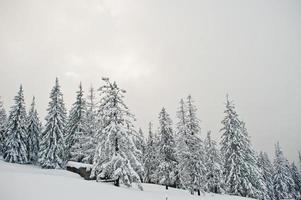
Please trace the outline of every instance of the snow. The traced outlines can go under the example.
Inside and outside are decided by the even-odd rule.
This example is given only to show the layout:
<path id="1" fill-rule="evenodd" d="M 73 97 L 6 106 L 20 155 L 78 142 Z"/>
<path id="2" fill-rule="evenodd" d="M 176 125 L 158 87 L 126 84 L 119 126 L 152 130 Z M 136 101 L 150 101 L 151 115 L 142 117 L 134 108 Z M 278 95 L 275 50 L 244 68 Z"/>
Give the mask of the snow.
<path id="1" fill-rule="evenodd" d="M 68 161 L 67 164 L 67 166 L 72 167 L 78 169 L 82 167 L 82 168 L 91 169 L 92 169 L 93 165 L 92 164 L 80 163 L 81 162 Z"/>
<path id="2" fill-rule="evenodd" d="M 55 169 L 42 169 L 38 167 L 30 165 L 24 165 L 8 163 L 0 160 L 0 199 L 7 200 L 58 200 L 69 199 L 73 200 L 94 199 L 127 200 L 167 200 L 192 200 L 196 199 L 209 200 L 249 200 L 246 198 L 224 195 L 206 194 L 200 197 L 190 195 L 187 191 L 170 188 L 167 192 L 163 186 L 148 184 L 142 184 L 145 191 L 141 191 L 137 188 L 118 187 L 114 186 L 110 183 L 103 183 L 83 180 L 79 175 L 65 170 Z"/>

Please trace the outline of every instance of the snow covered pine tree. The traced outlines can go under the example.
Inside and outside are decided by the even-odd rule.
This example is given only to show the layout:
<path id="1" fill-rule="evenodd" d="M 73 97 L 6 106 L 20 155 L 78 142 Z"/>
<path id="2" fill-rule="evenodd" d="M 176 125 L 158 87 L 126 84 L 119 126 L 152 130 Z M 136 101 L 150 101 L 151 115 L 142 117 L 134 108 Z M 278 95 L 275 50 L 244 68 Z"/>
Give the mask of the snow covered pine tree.
<path id="1" fill-rule="evenodd" d="M 176 180 L 176 168 L 177 162 L 175 152 L 175 143 L 173 135 L 172 126 L 172 122 L 170 118 L 168 113 L 166 112 L 165 108 L 162 108 L 161 112 L 159 114 L 159 136 L 160 138 L 158 146 L 159 150 L 158 159 L 159 163 L 160 163 L 155 173 L 155 175 L 158 179 L 159 184 L 165 185 L 167 190 L 169 186 L 173 186 Z"/>
<path id="2" fill-rule="evenodd" d="M 196 115 L 197 110 L 193 103 L 191 96 L 189 95 L 187 98 L 187 107 L 182 99 L 180 102 L 180 108 L 177 114 L 179 121 L 177 124 L 176 144 L 176 151 L 178 162 L 178 176 L 180 180 L 181 186 L 189 190 L 194 195 L 194 191 L 198 191 L 198 195 L 204 191 L 205 177 L 206 169 L 204 163 L 204 157 L 202 141 L 198 136 L 200 132 L 199 120 Z"/>
<path id="3" fill-rule="evenodd" d="M 275 146 L 275 157 L 274 164 L 275 172 L 273 178 L 273 182 L 275 194 L 275 197 L 277 200 L 294 198 L 294 187 L 295 189 L 294 181 L 291 174 L 288 161 L 284 156 L 284 155 L 281 148 L 280 149 L 279 141 Z"/>
<path id="4" fill-rule="evenodd" d="M 238 115 L 235 110 L 234 104 L 229 99 L 227 95 L 225 115 L 223 122 L 222 120 L 223 127 L 221 130 L 222 133 L 221 150 L 223 152 L 225 161 L 224 164 L 224 172 L 225 188 L 227 193 L 240 196 L 256 198 L 263 198 L 266 192 L 266 188 L 260 170 L 257 165 L 257 158 L 253 149 L 252 148 L 247 131 L 243 122 L 238 119 Z"/>
<path id="5" fill-rule="evenodd" d="M 7 121 L 7 117 L 6 112 L 4 108 L 3 103 L 0 98 L 0 155 L 3 155 L 4 151 L 4 146 L 5 132 Z"/>
<path id="6" fill-rule="evenodd" d="M 24 98 L 22 84 L 17 95 L 14 99 L 15 101 L 15 105 L 11 107 L 5 137 L 6 135 L 5 141 L 5 145 L 4 150 L 5 148 L 4 157 L 5 161 L 10 162 L 23 164 L 24 163 L 28 163 L 27 138 L 28 139 L 26 127 L 26 112 Z"/>
<path id="7" fill-rule="evenodd" d="M 157 148 L 156 143 L 152 129 L 152 124 L 153 123 L 149 122 L 149 129 L 148 133 L 149 133 L 146 143 L 145 153 L 143 157 L 144 175 L 144 181 L 142 182 L 149 183 L 157 183 L 157 180 L 155 176 L 154 175 L 156 169 L 159 164 L 158 160 L 157 159 Z"/>
<path id="8" fill-rule="evenodd" d="M 269 158 L 267 153 L 263 152 L 260 152 L 258 160 L 258 165 L 261 170 L 262 175 L 266 185 L 267 191 L 265 199 L 267 199 L 271 200 L 275 199 L 274 189 L 273 184 L 273 179 L 274 169 L 272 164 Z"/>
<path id="9" fill-rule="evenodd" d="M 66 159 L 65 148 L 66 148 L 65 143 L 65 133 L 66 115 L 66 111 L 63 99 L 63 95 L 61 91 L 59 83 L 58 78 L 56 78 L 55 85 L 52 89 L 50 95 L 50 100 L 49 105 L 47 110 L 48 114 L 46 117 L 46 125 L 44 130 L 41 136 L 40 148 L 39 157 L 39 162 L 42 168 L 63 168 L 65 164 Z"/>
<path id="10" fill-rule="evenodd" d="M 104 84 L 99 90 L 101 93 L 100 110 L 102 121 L 102 126 L 97 135 L 97 141 L 98 145 L 96 151 L 93 163 L 93 167 L 91 175 L 96 175 L 97 180 L 106 179 L 103 181 L 113 180 L 115 185 L 119 186 L 120 182 L 127 186 L 131 186 L 133 182 L 136 182 L 141 191 L 143 189 L 140 180 L 139 173 L 143 171 L 143 167 L 136 157 L 139 153 L 132 139 L 131 135 L 134 131 L 134 128 L 132 124 L 133 116 L 129 111 L 123 100 L 125 91 L 119 88 L 115 81 L 112 84 L 108 78 L 103 78 Z"/>
<path id="11" fill-rule="evenodd" d="M 80 91 L 77 91 L 76 101 L 74 102 L 70 111 L 69 117 L 66 129 L 66 144 L 67 148 L 71 148 L 69 150 L 69 154 L 70 158 L 74 161 L 80 162 L 84 159 L 85 154 L 82 147 L 84 142 L 88 141 L 84 140 L 87 136 L 88 132 L 87 117 L 86 113 L 87 109 L 86 106 L 86 102 L 83 96 L 83 91 L 82 86 L 80 83 L 79 90 Z"/>
<path id="12" fill-rule="evenodd" d="M 294 198 L 298 200 L 301 199 L 301 175 L 297 167 L 294 162 L 293 162 L 290 167 L 290 171 L 291 171 L 292 178 L 294 181 L 294 186 L 295 184 L 294 191 L 294 195 L 293 193 Z"/>
<path id="13" fill-rule="evenodd" d="M 98 128 L 96 107 L 95 96 L 93 87 L 91 87 L 89 91 L 89 92 L 86 103 L 87 109 L 86 113 L 87 127 L 87 131 L 85 135 L 81 138 L 82 149 L 82 153 L 83 157 L 82 162 L 90 164 L 94 163 L 93 162 L 93 158 L 95 153 L 96 147 L 96 140 L 95 136 Z"/>
<path id="14" fill-rule="evenodd" d="M 39 139 L 41 135 L 41 125 L 40 120 L 39 120 L 37 111 L 35 107 L 35 97 L 33 97 L 33 98 L 30 110 L 28 115 L 27 124 L 28 144 L 28 158 L 30 163 L 36 164 L 38 160 L 39 144 Z"/>
<path id="15" fill-rule="evenodd" d="M 216 143 L 211 137 L 211 131 L 207 131 L 207 136 L 204 142 L 205 161 L 206 171 L 206 176 L 205 191 L 215 193 L 222 193 L 224 192 L 223 185 L 223 179 L 222 175 L 223 171 L 222 169 L 223 164 L 221 156 L 216 144 Z"/>

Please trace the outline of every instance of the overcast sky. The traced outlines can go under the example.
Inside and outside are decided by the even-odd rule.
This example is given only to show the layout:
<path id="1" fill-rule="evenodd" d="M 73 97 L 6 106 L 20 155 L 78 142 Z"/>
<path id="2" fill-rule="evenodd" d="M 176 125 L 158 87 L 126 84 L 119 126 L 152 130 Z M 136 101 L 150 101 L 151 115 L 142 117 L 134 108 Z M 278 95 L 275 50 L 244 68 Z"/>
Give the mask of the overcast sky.
<path id="1" fill-rule="evenodd" d="M 49 92 L 54 83 L 55 77 L 59 77 L 68 110 L 73 102 L 80 80 L 86 90 L 92 83 L 95 88 L 100 87 L 102 75 L 118 82 L 120 86 L 127 90 L 126 101 L 138 120 L 136 124 L 146 130 L 148 121 L 156 122 L 159 112 L 163 105 L 174 119 L 179 100 L 191 94 L 197 104 L 203 137 L 209 128 L 216 139 L 220 138 L 221 121 L 223 117 L 225 96 L 227 92 L 235 101 L 238 113 L 245 121 L 254 145 L 256 149 L 273 153 L 274 143 L 279 140 L 289 159 L 297 159 L 297 151 L 301 149 L 301 0 L 295 0 L 210 0 L 206 1 L 166 0 L 109 0 L 61 0 L 57 1 L 23 0 L 0 0 L 0 95 L 7 109 L 12 105 L 12 100 L 18 90 L 19 84 L 23 83 L 27 105 L 31 102 L 32 95 L 36 95 L 39 114 L 44 119 L 49 99 Z"/>

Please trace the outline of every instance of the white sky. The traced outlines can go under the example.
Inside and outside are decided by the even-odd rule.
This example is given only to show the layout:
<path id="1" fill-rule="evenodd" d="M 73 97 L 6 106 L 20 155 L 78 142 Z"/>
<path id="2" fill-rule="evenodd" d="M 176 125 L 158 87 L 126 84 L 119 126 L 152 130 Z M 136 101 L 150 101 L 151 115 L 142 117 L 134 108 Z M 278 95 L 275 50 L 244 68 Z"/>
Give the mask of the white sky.
<path id="1" fill-rule="evenodd" d="M 59 77 L 68 109 L 74 100 L 80 80 L 86 89 L 92 84 L 97 88 L 101 84 L 100 77 L 108 76 L 115 80 L 128 92 L 126 101 L 138 120 L 137 124 L 146 130 L 148 121 L 157 122 L 157 116 L 163 105 L 174 118 L 179 99 L 191 94 L 197 104 L 203 137 L 208 129 L 212 130 L 215 138 L 220 138 L 221 121 L 223 117 L 225 94 L 229 93 L 236 103 L 238 112 L 245 121 L 256 149 L 273 153 L 274 143 L 279 140 L 289 159 L 296 159 L 301 139 L 301 0 L 219 0 L 194 1 L 176 0 L 170 1 L 160 0 L 103 0 L 61 0 L 57 1 L 21 0 L 0 0 L 0 94 L 7 108 L 11 105 L 20 83 L 24 86 L 26 100 L 29 106 L 32 94 L 36 96 L 40 117 L 45 118 L 50 90 L 54 83 L 55 76 Z"/>

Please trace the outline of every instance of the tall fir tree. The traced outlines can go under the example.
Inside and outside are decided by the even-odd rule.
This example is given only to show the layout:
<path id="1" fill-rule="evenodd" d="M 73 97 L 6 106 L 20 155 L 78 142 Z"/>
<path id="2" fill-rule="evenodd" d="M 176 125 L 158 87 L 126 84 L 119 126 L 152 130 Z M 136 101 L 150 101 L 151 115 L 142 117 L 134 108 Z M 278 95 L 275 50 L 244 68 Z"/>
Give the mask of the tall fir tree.
<path id="1" fill-rule="evenodd" d="M 263 152 L 260 152 L 258 158 L 258 165 L 260 169 L 264 179 L 267 190 L 266 193 L 264 200 L 265 199 L 273 200 L 275 197 L 273 184 L 273 180 L 274 168 L 269 158 L 267 153 Z"/>
<path id="2" fill-rule="evenodd" d="M 158 179 L 158 183 L 166 186 L 166 189 L 168 189 L 168 186 L 174 186 L 176 179 L 176 168 L 177 162 L 175 154 L 175 144 L 172 127 L 172 122 L 170 118 L 168 113 L 166 112 L 165 108 L 162 108 L 161 112 L 159 114 L 159 137 L 160 137 L 158 145 L 159 151 L 158 157 L 159 165 L 155 173 L 155 175 Z"/>
<path id="3" fill-rule="evenodd" d="M 207 131 L 207 136 L 204 142 L 205 161 L 206 171 L 206 176 L 205 191 L 215 193 L 224 193 L 223 184 L 223 172 L 222 167 L 223 165 L 221 156 L 218 148 L 216 143 L 211 137 L 211 131 Z"/>
<path id="4" fill-rule="evenodd" d="M 291 174 L 288 161 L 285 157 L 281 148 L 280 149 L 279 141 L 275 146 L 275 157 L 274 164 L 275 172 L 273 176 L 273 183 L 275 194 L 275 198 L 276 200 L 285 199 L 289 199 L 294 197 L 294 190 L 295 184 L 294 186 L 294 181 Z"/>
<path id="5" fill-rule="evenodd" d="M 225 156 L 224 169 L 225 188 L 227 193 L 240 196 L 256 198 L 263 198 L 266 191 L 266 188 L 261 174 L 259 169 L 257 165 L 257 158 L 255 153 L 251 145 L 247 131 L 243 122 L 239 120 L 238 115 L 235 110 L 234 104 L 229 99 L 227 95 L 225 117 L 223 121 L 222 120 L 223 127 L 221 130 L 222 134 L 221 149 Z"/>
<path id="6" fill-rule="evenodd" d="M 7 117 L 5 109 L 3 105 L 3 103 L 0 98 L 0 155 L 3 155 L 4 151 L 4 147 L 5 131 L 7 123 Z"/>
<path id="7" fill-rule="evenodd" d="M 144 173 L 144 177 L 143 182 L 148 183 L 156 183 L 157 180 L 154 174 L 156 169 L 159 164 L 158 160 L 157 159 L 157 147 L 154 134 L 152 129 L 152 125 L 153 126 L 151 122 L 149 122 L 148 139 L 147 137 L 145 151 L 143 158 Z"/>
<path id="8" fill-rule="evenodd" d="M 27 145 L 28 137 L 26 128 L 26 112 L 24 98 L 22 84 L 17 95 L 14 99 L 15 103 L 15 105 L 11 107 L 11 110 L 9 115 L 5 138 L 4 157 L 5 161 L 10 162 L 23 164 L 24 163 L 28 163 L 28 154 Z"/>
<path id="9" fill-rule="evenodd" d="M 87 112 L 86 101 L 84 98 L 84 93 L 82 87 L 80 83 L 79 90 L 75 93 L 77 93 L 76 97 L 76 101 L 74 102 L 70 111 L 69 117 L 66 129 L 66 144 L 67 148 L 71 148 L 69 150 L 69 158 L 74 161 L 81 162 L 85 156 L 85 152 L 83 152 L 83 143 L 88 142 L 83 139 L 87 137 L 88 131 L 87 117 L 86 112 Z"/>
<path id="10" fill-rule="evenodd" d="M 187 111 L 185 103 L 183 99 L 179 101 L 180 105 L 176 114 L 178 120 L 176 124 L 175 139 L 175 145 L 176 143 L 175 151 L 176 157 L 178 161 L 177 168 L 177 172 L 176 183 L 177 187 L 187 189 L 192 193 L 194 192 L 193 188 L 191 186 L 192 179 L 189 168 L 187 167 L 190 163 L 186 162 L 190 159 L 191 155 L 188 147 L 186 143 L 187 137 L 188 137 L 187 116 Z"/>
<path id="11" fill-rule="evenodd" d="M 298 200 L 301 199 L 301 174 L 298 169 L 294 162 L 293 162 L 290 167 L 291 174 L 292 178 L 294 181 L 294 186 L 295 184 L 294 191 L 293 197 Z"/>
<path id="12" fill-rule="evenodd" d="M 138 186 L 142 191 L 141 181 L 139 175 L 143 170 L 142 164 L 138 160 L 137 156 L 139 152 L 134 144 L 132 135 L 134 132 L 134 127 L 132 123 L 133 117 L 128 108 L 123 101 L 125 90 L 119 88 L 115 81 L 112 83 L 108 78 L 103 78 L 104 84 L 99 90 L 101 94 L 100 109 L 102 126 L 97 135 L 97 141 L 98 145 L 96 151 L 93 163 L 92 175 L 96 175 L 97 180 L 106 179 L 114 179 L 116 186 L 119 186 L 120 182 L 130 187 L 134 181 Z"/>
<path id="13" fill-rule="evenodd" d="M 39 161 L 42 168 L 63 168 L 66 163 L 66 152 L 65 137 L 66 115 L 66 111 L 62 93 L 58 78 L 56 78 L 55 84 L 50 93 L 50 100 L 47 111 L 48 111 L 48 115 L 46 117 L 46 121 L 45 130 L 42 132 L 40 144 Z"/>
<path id="14" fill-rule="evenodd" d="M 200 195 L 200 191 L 204 191 L 206 168 L 204 164 L 203 143 L 199 137 L 200 131 L 199 120 L 196 115 L 197 110 L 190 95 L 187 98 L 186 106 L 183 100 L 180 101 L 180 107 L 177 113 L 178 120 L 177 127 L 177 152 L 177 157 L 179 162 L 178 167 L 178 176 L 182 187 L 188 189 L 192 194 L 196 191 L 198 191 L 198 195 Z"/>
<path id="15" fill-rule="evenodd" d="M 28 156 L 29 162 L 33 163 L 33 164 L 37 163 L 38 159 L 39 145 L 39 139 L 41 135 L 41 125 L 36 108 L 35 107 L 35 97 L 33 97 L 30 110 L 28 115 L 27 124 L 28 144 Z"/>
<path id="16" fill-rule="evenodd" d="M 97 112 L 96 107 L 97 109 L 97 104 L 95 98 L 95 94 L 94 89 L 91 85 L 89 92 L 86 103 L 87 107 L 86 117 L 87 121 L 87 134 L 83 136 L 82 141 L 82 147 L 83 157 L 82 162 L 90 164 L 92 164 L 96 148 L 96 140 L 95 136 L 97 132 L 98 127 L 97 118 Z"/>

